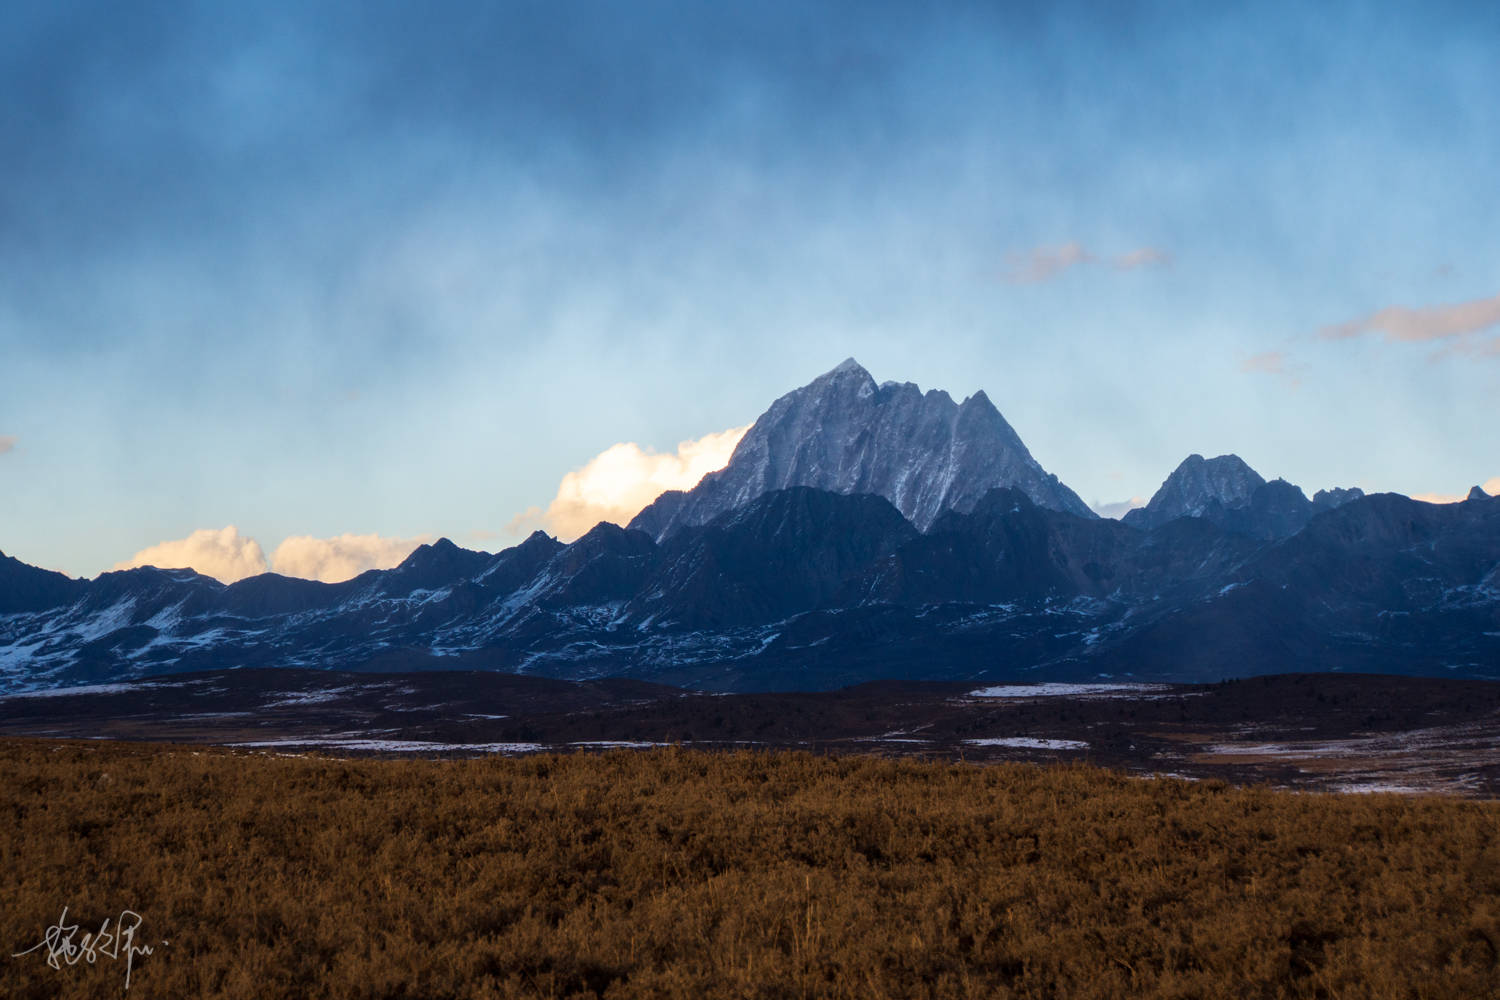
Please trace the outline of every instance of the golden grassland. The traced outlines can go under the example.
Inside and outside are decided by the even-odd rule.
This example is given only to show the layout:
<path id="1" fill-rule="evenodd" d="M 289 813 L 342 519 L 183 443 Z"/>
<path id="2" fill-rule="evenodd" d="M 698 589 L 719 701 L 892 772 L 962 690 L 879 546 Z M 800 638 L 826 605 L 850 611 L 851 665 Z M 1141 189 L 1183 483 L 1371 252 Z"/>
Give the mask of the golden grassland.
<path id="1" fill-rule="evenodd" d="M 0 742 L 0 994 L 9 997 L 1035 997 L 1500 997 L 1500 804 L 1430 798 L 1338 797 L 1133 778 L 1084 766 L 969 765 L 783 753 L 716 753 L 676 750 L 461 760 L 328 759 L 133 745 Z M 128 994 L 123 959 L 50 969 L 42 951 L 10 956 L 39 942 L 64 908 L 85 932 L 128 907 L 143 917 L 137 940 L 156 950 L 136 957 Z"/>

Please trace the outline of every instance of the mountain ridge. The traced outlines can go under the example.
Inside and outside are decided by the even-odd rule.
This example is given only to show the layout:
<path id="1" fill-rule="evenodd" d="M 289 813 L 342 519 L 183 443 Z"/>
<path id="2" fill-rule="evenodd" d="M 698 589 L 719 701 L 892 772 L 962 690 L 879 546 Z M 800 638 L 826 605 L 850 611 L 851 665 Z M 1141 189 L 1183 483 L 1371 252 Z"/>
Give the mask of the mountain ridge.
<path id="1" fill-rule="evenodd" d="M 1126 677 L 1190 681 L 1285 670 L 1380 671 L 1500 678 L 1500 501 L 1475 488 L 1464 502 L 1444 506 L 1354 489 L 1320 490 L 1311 500 L 1291 482 L 1265 479 L 1236 455 L 1185 458 L 1146 505 L 1119 521 L 1099 518 L 1036 461 L 982 391 L 956 404 L 946 392 L 873 378 L 853 358 L 773 403 L 742 439 L 729 463 L 690 491 L 664 494 L 624 527 L 603 521 L 569 545 L 539 531 L 498 554 L 466 550 L 445 538 L 418 547 L 397 566 L 331 584 L 265 574 L 226 585 L 192 571 L 143 567 L 76 580 L 0 555 L 0 692 L 115 681 L 157 673 L 252 667 L 427 671 L 458 664 L 575 681 L 614 676 L 715 690 L 833 687 L 879 679 L 1090 680 Z"/>
<path id="2" fill-rule="evenodd" d="M 659 544 L 646 533 L 604 523 L 569 546 L 539 534 L 494 555 L 438 543 L 393 570 L 373 571 L 336 585 L 264 575 L 227 586 L 188 571 L 130 570 L 73 582 L 52 607 L 0 614 L 0 691 L 111 681 L 159 673 L 246 666 L 424 670 L 477 659 L 488 669 L 574 680 L 618 676 L 718 690 L 828 687 L 877 679 L 1200 679 L 1288 670 L 1354 670 L 1500 677 L 1500 500 L 1480 497 L 1445 507 L 1380 493 L 1317 512 L 1291 537 L 1268 539 L 1228 529 L 1205 517 L 1182 517 L 1150 530 L 1040 507 L 1018 489 L 994 488 L 965 513 L 950 509 L 922 533 L 883 497 L 794 487 L 764 495 L 706 525 L 689 526 Z"/>

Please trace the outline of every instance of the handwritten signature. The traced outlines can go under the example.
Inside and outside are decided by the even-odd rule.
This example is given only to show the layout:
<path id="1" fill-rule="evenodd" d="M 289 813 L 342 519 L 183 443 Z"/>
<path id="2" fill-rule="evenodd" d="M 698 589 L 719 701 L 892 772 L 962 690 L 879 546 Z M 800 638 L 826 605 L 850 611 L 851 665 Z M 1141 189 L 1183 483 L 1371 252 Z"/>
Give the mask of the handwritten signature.
<path id="1" fill-rule="evenodd" d="M 125 990 L 129 989 L 134 958 L 138 955 L 151 955 L 154 949 L 148 945 L 136 945 L 136 936 L 143 918 L 132 910 L 123 910 L 117 920 L 106 918 L 96 932 L 79 934 L 79 924 L 67 924 L 67 906 L 58 923 L 47 928 L 40 943 L 11 957 L 20 957 L 45 949 L 48 965 L 56 970 L 85 961 L 92 965 L 101 957 L 116 961 L 123 956 L 126 963 Z"/>

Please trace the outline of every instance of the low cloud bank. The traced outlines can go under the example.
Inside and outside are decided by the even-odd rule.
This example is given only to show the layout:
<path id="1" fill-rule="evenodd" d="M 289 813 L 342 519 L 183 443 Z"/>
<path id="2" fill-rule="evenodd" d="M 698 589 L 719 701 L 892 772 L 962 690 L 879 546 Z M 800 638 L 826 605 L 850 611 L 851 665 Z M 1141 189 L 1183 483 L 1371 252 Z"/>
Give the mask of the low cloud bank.
<path id="1" fill-rule="evenodd" d="M 420 545 L 431 540 L 430 536 L 407 539 L 385 538 L 376 534 L 346 534 L 330 538 L 317 538 L 309 536 L 296 536 L 285 539 L 275 550 L 271 558 L 271 569 L 279 574 L 331 583 L 340 582 L 372 569 L 389 569 L 398 565 Z"/>
<path id="2" fill-rule="evenodd" d="M 146 566 L 168 569 L 189 569 L 227 584 L 270 571 L 289 576 L 330 583 L 342 582 L 370 569 L 394 568 L 421 544 L 432 539 L 428 536 L 408 539 L 387 538 L 374 534 L 345 534 L 330 538 L 295 536 L 284 540 L 268 559 L 257 540 L 241 534 L 234 524 L 221 529 L 199 529 L 183 539 L 160 542 L 113 566 L 114 571 Z"/>
<path id="3" fill-rule="evenodd" d="M 122 570 L 151 565 L 163 569 L 190 569 L 228 584 L 267 571 L 267 561 L 261 546 L 254 539 L 240 535 L 236 526 L 230 525 L 220 529 L 199 529 L 183 539 L 165 541 L 141 550 L 129 559 L 114 565 L 113 570 Z"/>

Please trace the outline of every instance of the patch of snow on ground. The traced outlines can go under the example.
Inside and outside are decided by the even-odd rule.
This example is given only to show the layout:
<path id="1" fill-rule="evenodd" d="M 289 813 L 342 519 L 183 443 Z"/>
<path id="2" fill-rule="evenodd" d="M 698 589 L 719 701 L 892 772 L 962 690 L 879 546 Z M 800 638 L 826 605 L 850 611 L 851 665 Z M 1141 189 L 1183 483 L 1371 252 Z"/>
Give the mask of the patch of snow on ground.
<path id="1" fill-rule="evenodd" d="M 1345 794 L 1386 794 L 1415 795 L 1426 794 L 1429 790 L 1411 786 L 1382 784 L 1378 783 L 1345 783 L 1332 786 L 1333 791 Z"/>
<path id="2" fill-rule="evenodd" d="M 317 704 L 335 700 L 338 696 L 357 689 L 349 687 L 334 688 L 304 692 L 279 693 L 277 700 L 267 702 L 265 707 L 283 707 L 297 705 Z"/>
<path id="3" fill-rule="evenodd" d="M 51 697 L 124 693 L 154 688 L 161 685 L 149 684 L 116 683 L 98 685 L 70 687 L 18 692 L 4 695 L 0 695 L 0 699 Z"/>
<path id="4" fill-rule="evenodd" d="M 405 752 L 470 751 L 500 753 L 527 753 L 545 750 L 544 745 L 533 743 L 486 743 L 470 744 L 415 741 L 328 738 L 311 737 L 303 739 L 293 738 L 259 741 L 238 742 L 230 745 L 241 747 L 277 747 L 282 746 L 315 747 L 328 747 L 351 750 Z"/>
<path id="5" fill-rule="evenodd" d="M 1046 683 L 1002 685 L 983 688 L 970 692 L 969 697 L 1018 699 L 1048 697 L 1082 697 L 1093 696 L 1124 697 L 1148 694 L 1168 690 L 1166 685 L 1135 683 L 1109 683 L 1079 684 L 1050 682 Z"/>
<path id="6" fill-rule="evenodd" d="M 999 738 L 984 738 L 963 740 L 967 744 L 978 746 L 992 746 L 1030 749 L 1053 750 L 1072 750 L 1087 749 L 1089 744 L 1083 741 L 1026 737 L 1001 737 Z"/>
<path id="7" fill-rule="evenodd" d="M 660 742 L 620 740 L 600 740 L 596 741 L 576 741 L 568 745 L 575 747 L 594 748 L 648 748 L 669 746 L 673 744 Z"/>

